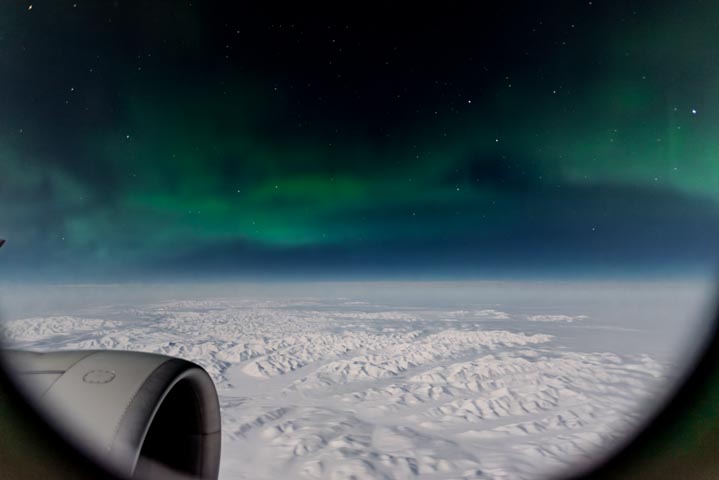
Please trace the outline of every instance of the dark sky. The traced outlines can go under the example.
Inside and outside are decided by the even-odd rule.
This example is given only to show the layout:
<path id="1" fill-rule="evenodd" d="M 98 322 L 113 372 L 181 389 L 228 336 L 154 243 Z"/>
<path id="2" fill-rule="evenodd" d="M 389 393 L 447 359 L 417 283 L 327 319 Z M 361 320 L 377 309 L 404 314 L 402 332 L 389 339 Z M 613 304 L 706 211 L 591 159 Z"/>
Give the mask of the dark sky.
<path id="1" fill-rule="evenodd" d="M 658 275 L 695 272 L 713 266 L 719 243 L 719 6 L 710 2 L 433 2 L 419 8 L 415 2 L 348 3 L 327 7 L 261 2 L 252 7 L 237 2 L 43 0 L 2 2 L 0 11 L 0 236 L 9 239 L 0 258 L 5 277 L 63 280 L 186 277 L 478 278 L 571 275 Z"/>

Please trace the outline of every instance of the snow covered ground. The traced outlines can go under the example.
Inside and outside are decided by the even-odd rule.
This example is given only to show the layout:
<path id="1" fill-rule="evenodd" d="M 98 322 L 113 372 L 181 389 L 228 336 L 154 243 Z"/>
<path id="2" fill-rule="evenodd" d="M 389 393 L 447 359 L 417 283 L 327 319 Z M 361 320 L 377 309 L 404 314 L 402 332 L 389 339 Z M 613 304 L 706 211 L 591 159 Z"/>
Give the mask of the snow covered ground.
<path id="1" fill-rule="evenodd" d="M 589 463 L 620 443 L 662 397 L 702 339 L 710 291 L 705 283 L 463 283 L 216 284 L 206 285 L 3 287 L 0 292 L 5 314 L 4 333 L 7 343 L 26 349 L 133 349 L 182 357 L 203 365 L 213 377 L 220 393 L 223 419 L 222 478 L 283 479 L 535 478 Z"/>

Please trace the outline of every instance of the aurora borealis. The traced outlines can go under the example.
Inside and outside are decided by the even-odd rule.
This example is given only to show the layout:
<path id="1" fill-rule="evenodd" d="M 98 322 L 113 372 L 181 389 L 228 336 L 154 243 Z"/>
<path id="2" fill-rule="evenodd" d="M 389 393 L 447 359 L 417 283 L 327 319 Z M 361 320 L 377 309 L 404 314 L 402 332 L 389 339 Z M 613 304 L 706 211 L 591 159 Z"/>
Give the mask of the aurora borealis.
<path id="1" fill-rule="evenodd" d="M 17 278 L 114 279 L 159 276 L 313 277 L 470 277 L 679 273 L 711 268 L 719 235 L 719 58 L 716 54 L 719 10 L 707 2 L 562 2 L 546 5 L 510 2 L 502 7 L 453 3 L 423 7 L 390 2 L 353 9 L 233 5 L 216 2 L 100 2 L 58 1 L 4 2 L 0 11 L 0 236 L 8 239 L 0 267 Z"/>

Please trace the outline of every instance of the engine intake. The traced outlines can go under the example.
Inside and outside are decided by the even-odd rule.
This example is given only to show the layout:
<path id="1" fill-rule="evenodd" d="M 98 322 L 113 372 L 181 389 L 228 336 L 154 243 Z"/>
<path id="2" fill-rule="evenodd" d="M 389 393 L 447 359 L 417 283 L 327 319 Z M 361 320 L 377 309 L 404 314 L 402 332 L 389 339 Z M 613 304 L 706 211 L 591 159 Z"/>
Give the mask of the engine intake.
<path id="1" fill-rule="evenodd" d="M 123 476 L 130 478 L 217 479 L 219 469 L 221 437 L 220 410 L 215 386 L 206 371 L 196 364 L 175 358 L 147 353 L 115 351 L 67 351 L 44 353 L 20 351 L 10 351 L 5 354 L 6 360 L 17 374 L 18 386 L 45 417 L 86 453 Z"/>

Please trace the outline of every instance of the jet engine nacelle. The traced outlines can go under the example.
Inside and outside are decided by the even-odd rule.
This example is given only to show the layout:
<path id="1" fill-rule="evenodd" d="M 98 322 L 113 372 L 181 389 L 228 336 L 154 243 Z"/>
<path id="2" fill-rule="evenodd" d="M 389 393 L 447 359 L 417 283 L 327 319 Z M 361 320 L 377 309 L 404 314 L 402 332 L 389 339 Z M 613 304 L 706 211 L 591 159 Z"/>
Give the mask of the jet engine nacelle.
<path id="1" fill-rule="evenodd" d="M 131 478 L 214 479 L 218 477 L 221 437 L 220 411 L 217 394 L 213 383 L 206 371 L 194 363 L 166 356 L 144 353 L 116 351 L 65 351 L 46 353 L 5 351 L 5 359 L 17 374 L 18 385 L 46 418 L 90 456 L 123 476 Z"/>

